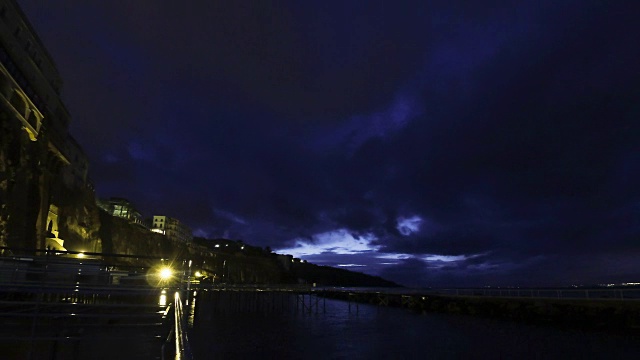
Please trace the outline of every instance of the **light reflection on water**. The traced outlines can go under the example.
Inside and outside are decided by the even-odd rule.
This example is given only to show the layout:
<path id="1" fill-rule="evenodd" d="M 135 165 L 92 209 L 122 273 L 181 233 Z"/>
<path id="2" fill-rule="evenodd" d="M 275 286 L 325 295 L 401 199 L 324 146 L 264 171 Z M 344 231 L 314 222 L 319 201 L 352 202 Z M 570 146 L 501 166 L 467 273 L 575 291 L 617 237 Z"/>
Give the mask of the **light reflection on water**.
<path id="1" fill-rule="evenodd" d="M 640 355 L 640 343 L 636 337 L 572 330 L 566 330 L 545 326 L 536 326 L 492 319 L 440 314 L 416 314 L 404 309 L 380 307 L 360 304 L 358 313 L 349 312 L 348 302 L 334 300 L 326 300 L 326 313 L 312 314 L 294 313 L 215 314 L 212 318 L 198 317 L 202 312 L 197 309 L 194 327 L 189 335 L 195 358 L 222 358 L 226 359 L 251 358 L 288 359 L 387 359 L 514 358 L 530 359 L 583 358 L 595 359 L 636 358 Z M 205 297 L 198 300 L 198 307 L 213 306 Z"/>
<path id="2" fill-rule="evenodd" d="M 159 297 L 158 305 L 161 306 L 166 306 L 167 304 L 167 300 L 166 291 L 167 290 L 163 289 Z"/>
<path id="3" fill-rule="evenodd" d="M 197 298 L 195 297 L 195 293 L 194 291 L 194 296 L 191 300 L 191 304 L 188 309 L 188 311 L 187 324 L 189 329 L 193 328 L 194 324 L 195 315 L 196 303 Z"/>

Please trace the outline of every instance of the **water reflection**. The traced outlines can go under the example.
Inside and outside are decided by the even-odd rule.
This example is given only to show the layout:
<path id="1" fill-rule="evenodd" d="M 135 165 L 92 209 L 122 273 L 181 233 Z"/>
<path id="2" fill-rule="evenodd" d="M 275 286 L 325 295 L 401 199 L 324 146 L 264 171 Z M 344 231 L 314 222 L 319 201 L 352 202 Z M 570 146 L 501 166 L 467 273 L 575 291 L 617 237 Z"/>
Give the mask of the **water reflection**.
<path id="1" fill-rule="evenodd" d="M 193 328 L 194 324 L 195 315 L 196 301 L 196 297 L 197 293 L 198 292 L 194 291 L 191 303 L 189 307 L 188 313 L 187 324 L 189 328 Z"/>
<path id="2" fill-rule="evenodd" d="M 163 289 L 160 295 L 158 304 L 161 306 L 166 306 L 167 304 L 167 302 L 166 289 Z"/>

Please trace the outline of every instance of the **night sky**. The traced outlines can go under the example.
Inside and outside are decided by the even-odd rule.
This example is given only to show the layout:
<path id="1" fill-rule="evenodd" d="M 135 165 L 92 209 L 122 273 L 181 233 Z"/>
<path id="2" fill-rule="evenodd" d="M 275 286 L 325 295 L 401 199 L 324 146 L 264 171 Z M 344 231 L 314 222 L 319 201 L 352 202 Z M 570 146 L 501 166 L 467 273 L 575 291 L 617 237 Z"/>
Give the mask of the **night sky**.
<path id="1" fill-rule="evenodd" d="M 322 264 L 373 274 L 410 286 L 561 285 L 640 281 L 640 5 L 635 1 L 415 1 L 316 1 L 267 2 L 219 1 L 60 1 L 18 0 L 54 59 L 64 80 L 63 98 L 73 118 L 70 130 L 90 158 L 90 174 L 100 197 L 126 197 L 146 216 L 165 214 L 186 222 L 198 237 L 237 239 Z"/>

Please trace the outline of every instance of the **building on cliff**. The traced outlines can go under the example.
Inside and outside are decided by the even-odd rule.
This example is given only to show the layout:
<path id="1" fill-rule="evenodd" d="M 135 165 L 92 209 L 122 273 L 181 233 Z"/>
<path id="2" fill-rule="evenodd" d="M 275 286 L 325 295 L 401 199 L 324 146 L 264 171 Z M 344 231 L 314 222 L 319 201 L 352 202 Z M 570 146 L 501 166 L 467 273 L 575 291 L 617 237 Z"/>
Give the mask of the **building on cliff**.
<path id="1" fill-rule="evenodd" d="M 63 200 L 66 189 L 84 188 L 87 184 L 88 161 L 82 149 L 68 132 L 70 116 L 60 97 L 62 81 L 54 62 L 15 0 L 0 0 L 0 245 L 27 249 L 60 248 L 63 241 L 52 230 L 58 227 L 58 207 Z"/>
<path id="2" fill-rule="evenodd" d="M 98 199 L 96 202 L 99 207 L 111 215 L 125 219 L 132 223 L 148 229 L 148 227 L 143 218 L 141 214 L 132 204 L 129 200 L 122 198 L 112 197 L 107 200 L 102 200 Z"/>
<path id="3" fill-rule="evenodd" d="M 178 220 L 167 216 L 161 216 L 155 215 L 151 220 L 151 231 L 162 234 L 173 240 L 182 242 L 187 243 L 191 243 L 193 237 L 191 229 L 184 224 Z"/>

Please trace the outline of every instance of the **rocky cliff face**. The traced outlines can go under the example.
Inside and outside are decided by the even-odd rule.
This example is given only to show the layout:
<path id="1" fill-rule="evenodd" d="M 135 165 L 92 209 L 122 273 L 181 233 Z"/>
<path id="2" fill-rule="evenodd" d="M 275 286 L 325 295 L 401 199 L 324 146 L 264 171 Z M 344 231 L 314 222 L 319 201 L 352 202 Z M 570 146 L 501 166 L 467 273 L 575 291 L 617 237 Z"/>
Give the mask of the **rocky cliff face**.
<path id="1" fill-rule="evenodd" d="M 100 215 L 100 209 L 96 206 L 94 193 L 87 189 L 79 189 L 75 191 L 65 188 L 59 196 L 59 211 L 58 218 L 59 234 L 60 238 L 64 240 L 64 245 L 66 249 L 75 251 L 102 252 L 102 240 L 100 236 L 100 228 L 101 224 Z"/>
<path id="2" fill-rule="evenodd" d="M 60 238 L 64 239 L 64 244 L 67 249 L 73 251 L 101 252 L 107 254 L 129 255 L 141 257 L 117 258 L 105 257 L 105 261 L 139 265 L 152 265 L 158 260 L 149 260 L 142 257 L 162 258 L 179 268 L 191 260 L 193 268 L 204 272 L 216 282 L 235 283 L 282 283 L 283 275 L 282 270 L 272 258 L 248 255 L 239 251 L 228 253 L 212 251 L 208 247 L 196 244 L 188 244 L 170 240 L 166 236 L 152 232 L 145 228 L 121 218 L 114 217 L 97 207 L 93 193 L 89 192 L 69 191 L 67 190 L 59 209 Z"/>
<path id="3" fill-rule="evenodd" d="M 138 225 L 130 223 L 126 220 L 112 216 L 103 211 L 100 211 L 100 225 L 99 234 L 102 241 L 102 252 L 110 254 L 137 255 L 141 255 L 168 258 L 174 257 L 180 254 L 186 254 L 186 244 L 174 243 L 166 237 L 160 234 L 154 233 Z"/>

